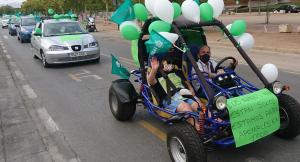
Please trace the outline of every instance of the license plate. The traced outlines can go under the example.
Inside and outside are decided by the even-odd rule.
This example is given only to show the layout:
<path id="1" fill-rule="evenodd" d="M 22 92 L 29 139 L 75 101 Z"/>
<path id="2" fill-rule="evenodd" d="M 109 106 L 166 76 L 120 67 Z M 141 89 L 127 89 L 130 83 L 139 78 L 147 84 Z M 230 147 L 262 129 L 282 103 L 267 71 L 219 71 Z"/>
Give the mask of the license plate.
<path id="1" fill-rule="evenodd" d="M 86 53 L 84 52 L 73 52 L 75 53 L 71 53 L 70 52 L 69 57 L 75 57 L 86 56 Z"/>

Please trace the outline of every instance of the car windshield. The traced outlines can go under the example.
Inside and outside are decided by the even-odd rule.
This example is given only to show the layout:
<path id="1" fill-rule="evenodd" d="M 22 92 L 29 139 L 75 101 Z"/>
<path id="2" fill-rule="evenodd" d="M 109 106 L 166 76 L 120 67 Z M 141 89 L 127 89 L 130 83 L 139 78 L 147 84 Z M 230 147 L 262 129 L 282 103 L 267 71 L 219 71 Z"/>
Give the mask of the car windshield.
<path id="1" fill-rule="evenodd" d="M 11 20 L 10 18 L 10 23 L 13 24 L 18 24 L 18 19 L 16 18 L 12 18 Z"/>
<path id="2" fill-rule="evenodd" d="M 9 19 L 11 17 L 7 15 L 5 17 L 4 15 L 2 19 L 5 20 Z"/>
<path id="3" fill-rule="evenodd" d="M 25 26 L 32 26 L 36 25 L 36 22 L 34 18 L 23 18 L 22 20 L 22 24 L 20 25 Z"/>
<path id="4" fill-rule="evenodd" d="M 44 36 L 51 36 L 68 35 L 79 34 L 83 34 L 87 33 L 79 24 L 78 22 L 61 22 L 57 23 L 51 23 L 45 24 L 44 29 Z"/>

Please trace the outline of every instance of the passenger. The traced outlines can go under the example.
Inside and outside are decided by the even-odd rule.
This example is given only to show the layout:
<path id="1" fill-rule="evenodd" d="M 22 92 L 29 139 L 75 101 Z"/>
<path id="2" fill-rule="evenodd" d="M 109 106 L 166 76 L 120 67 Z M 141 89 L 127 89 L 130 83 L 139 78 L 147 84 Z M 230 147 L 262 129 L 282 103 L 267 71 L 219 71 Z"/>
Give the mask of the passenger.
<path id="1" fill-rule="evenodd" d="M 186 97 L 185 95 L 188 94 L 193 97 L 196 95 L 190 83 L 186 79 L 183 74 L 181 70 L 176 70 L 172 64 L 168 64 L 167 60 L 163 60 L 161 65 L 156 57 L 152 57 L 150 61 L 151 69 L 147 76 L 147 80 L 150 85 L 157 95 L 161 102 L 163 106 L 173 112 L 190 112 L 197 111 L 199 106 L 201 106 L 198 99 L 191 99 Z M 159 77 L 160 70 L 167 75 L 169 79 L 173 84 L 177 88 L 170 91 L 171 95 L 170 101 L 166 94 L 168 93 L 166 84 L 167 80 L 163 77 Z M 193 118 L 188 118 L 187 122 L 195 126 L 196 130 L 199 131 L 200 127 L 197 121 L 195 122 Z"/>

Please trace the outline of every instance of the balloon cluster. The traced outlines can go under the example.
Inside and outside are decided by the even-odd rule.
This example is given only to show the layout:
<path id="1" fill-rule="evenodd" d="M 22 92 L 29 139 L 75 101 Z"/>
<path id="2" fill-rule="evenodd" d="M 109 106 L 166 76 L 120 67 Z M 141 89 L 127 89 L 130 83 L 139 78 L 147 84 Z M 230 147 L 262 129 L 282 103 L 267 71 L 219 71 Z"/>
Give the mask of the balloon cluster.
<path id="1" fill-rule="evenodd" d="M 254 45 L 255 41 L 253 37 L 250 33 L 245 33 L 247 28 L 247 25 L 245 21 L 243 20 L 236 20 L 231 24 L 227 25 L 226 27 L 234 37 L 242 48 L 245 50 L 250 50 Z M 226 35 L 225 36 L 226 38 Z"/>
<path id="2" fill-rule="evenodd" d="M 160 18 L 161 19 L 150 24 L 150 25 L 148 30 L 150 34 L 152 30 L 159 32 L 170 32 L 172 22 L 176 19 L 182 14 L 185 18 L 198 24 L 201 21 L 211 21 L 216 18 L 222 13 L 224 6 L 223 0 L 210 0 L 206 3 L 202 3 L 199 7 L 198 3 L 192 0 L 185 0 L 181 5 L 175 2 L 172 3 L 168 0 L 145 0 L 145 5 L 138 3 L 133 6 L 134 13 L 137 20 L 143 21 L 147 20 L 150 14 L 148 13 L 150 12 L 152 16 Z M 133 21 L 126 21 L 121 24 L 122 28 L 120 28 L 121 34 L 125 40 L 134 40 L 138 39 L 140 34 L 141 30 L 137 24 Z M 167 37 L 166 39 L 171 39 Z"/>
<path id="3" fill-rule="evenodd" d="M 56 14 L 54 10 L 50 8 L 49 10 L 48 8 L 48 14 L 52 16 L 53 16 L 53 18 L 58 20 L 59 19 L 71 19 L 77 21 L 78 17 L 77 15 L 72 13 L 73 12 L 70 12 L 66 14 Z"/>

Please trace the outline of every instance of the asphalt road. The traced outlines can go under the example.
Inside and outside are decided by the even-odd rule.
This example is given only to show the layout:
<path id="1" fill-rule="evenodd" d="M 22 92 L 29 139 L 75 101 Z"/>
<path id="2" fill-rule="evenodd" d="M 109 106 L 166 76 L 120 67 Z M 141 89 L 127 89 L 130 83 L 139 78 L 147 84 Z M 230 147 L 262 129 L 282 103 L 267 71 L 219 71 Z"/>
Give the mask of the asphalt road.
<path id="1" fill-rule="evenodd" d="M 161 161 L 165 162 L 170 161 L 165 142 L 165 134 L 168 128 L 162 123 L 151 117 L 140 105 L 133 120 L 134 121 L 122 123 L 115 120 L 111 114 L 108 104 L 108 89 L 112 80 L 118 78 L 110 74 L 111 64 L 111 60 L 109 56 L 112 53 L 118 55 L 122 63 L 130 69 L 134 68 L 133 64 L 130 58 L 130 44 L 121 40 L 117 33 L 100 32 L 94 34 L 100 43 L 101 49 L 101 60 L 99 64 L 91 63 L 60 66 L 47 69 L 43 68 L 40 60 L 34 60 L 31 54 L 30 44 L 22 44 L 14 37 L 8 36 L 8 31 L 5 29 L 0 31 L 2 38 L 9 53 L 18 65 L 36 93 L 41 102 L 65 136 L 68 141 L 81 160 L 90 162 L 109 161 L 115 162 L 120 161 L 127 162 L 138 161 L 136 162 L 145 161 L 154 162 Z M 262 140 L 238 149 L 233 148 L 221 149 L 209 153 L 209 161 L 219 162 L 264 161 L 280 161 L 300 162 L 300 157 L 299 149 L 300 145 L 300 137 L 290 141 L 279 139 L 274 136 L 270 136 Z M 291 85 L 292 89 L 289 93 L 300 102 L 300 86 L 298 85 L 300 77 L 300 73 L 296 70 L 289 72 L 289 68 L 280 71 L 279 79 L 285 83 Z M 242 65 L 237 70 L 244 76 L 251 81 L 258 82 L 254 75 L 250 72 L 249 67 Z M 232 54 L 231 49 L 220 48 L 216 47 L 214 53 Z M 268 62 L 272 60 L 267 59 Z"/>

